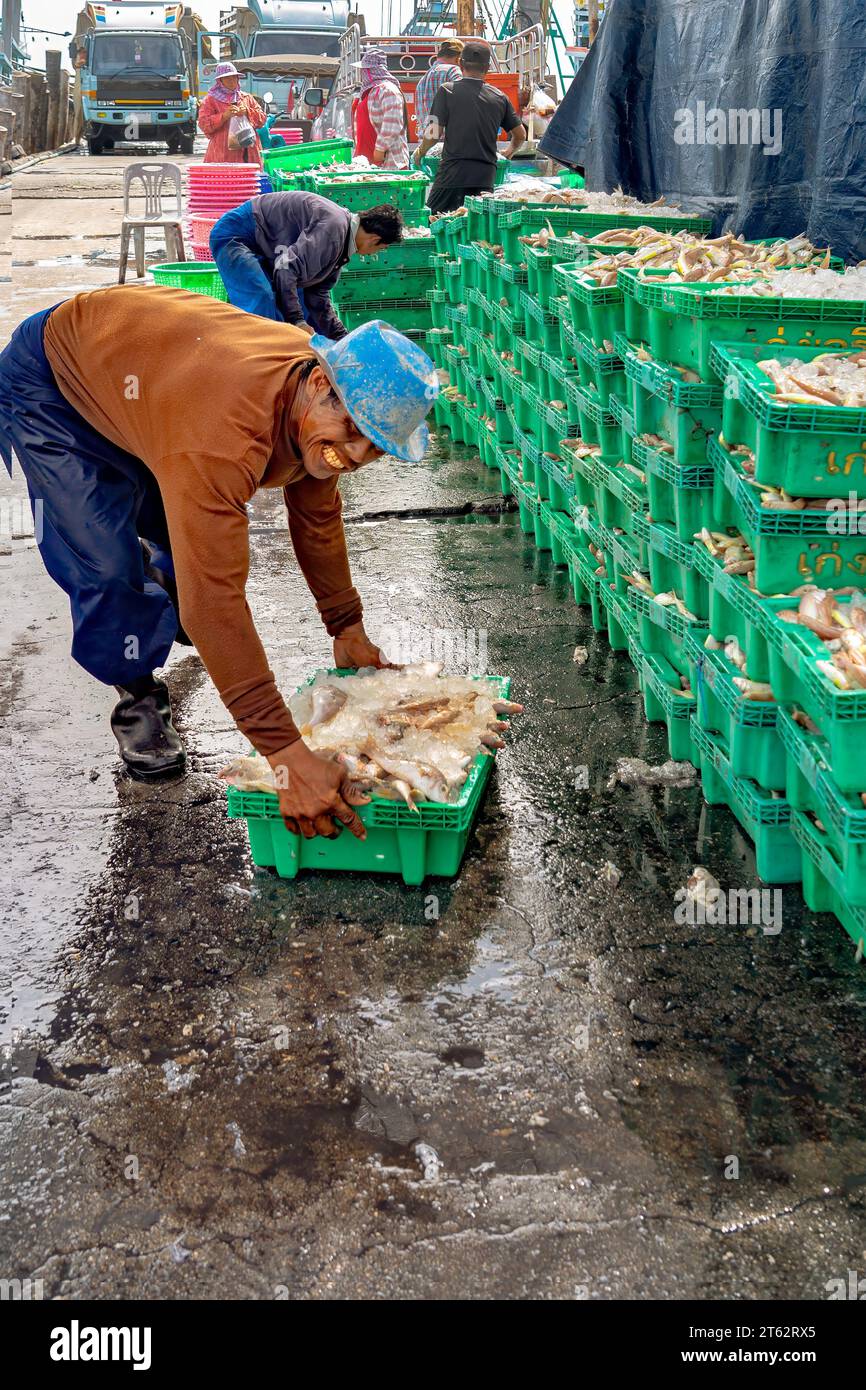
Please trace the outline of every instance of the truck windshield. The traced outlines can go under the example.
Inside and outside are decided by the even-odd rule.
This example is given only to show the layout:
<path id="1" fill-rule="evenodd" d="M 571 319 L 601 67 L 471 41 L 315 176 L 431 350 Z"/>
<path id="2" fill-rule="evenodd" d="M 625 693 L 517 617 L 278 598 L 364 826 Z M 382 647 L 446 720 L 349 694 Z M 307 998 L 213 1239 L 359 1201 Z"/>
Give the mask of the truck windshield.
<path id="1" fill-rule="evenodd" d="M 127 34 L 96 34 L 93 41 L 92 72 L 104 76 L 133 75 L 138 71 L 167 76 L 173 76 L 183 71 L 182 52 L 178 36 L 155 33 L 135 35 Z"/>
<path id="2" fill-rule="evenodd" d="M 338 57 L 340 50 L 340 33 L 315 32 L 299 30 L 285 31 L 278 32 L 260 32 L 254 35 L 253 55 L 258 57 L 291 54 Z"/>

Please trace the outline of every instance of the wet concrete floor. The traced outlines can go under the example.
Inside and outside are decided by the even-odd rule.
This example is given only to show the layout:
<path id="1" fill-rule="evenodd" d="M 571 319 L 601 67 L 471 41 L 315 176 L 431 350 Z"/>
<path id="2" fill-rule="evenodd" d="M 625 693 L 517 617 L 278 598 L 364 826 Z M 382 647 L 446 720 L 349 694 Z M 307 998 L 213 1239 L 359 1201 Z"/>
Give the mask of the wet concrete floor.
<path id="1" fill-rule="evenodd" d="M 617 757 L 666 758 L 664 730 L 646 724 L 628 657 L 613 654 L 572 598 L 566 577 L 524 537 L 474 453 L 443 437 L 422 469 L 383 461 L 345 483 L 350 554 L 371 635 L 423 645 L 434 629 L 482 649 L 488 671 L 509 674 L 526 710 L 498 763 L 459 877 L 408 889 L 398 879 L 340 875 L 284 881 L 252 867 L 243 823 L 227 820 L 217 769 L 244 746 L 194 654 L 176 647 L 167 675 L 191 761 L 186 779 L 156 788 L 133 783 L 120 772 L 107 719 L 113 696 L 68 661 L 68 608 L 23 532 L 4 547 L 0 690 L 4 723 L 6 907 L 1 942 L 0 1277 L 42 1278 L 46 1298 L 827 1298 L 827 1282 L 866 1267 L 865 978 L 842 927 L 804 911 L 797 889 L 784 889 L 783 930 L 678 925 L 673 898 L 695 864 L 706 864 L 726 888 L 756 883 L 751 848 L 726 811 L 705 807 L 698 789 L 606 789 Z M 283 690 L 330 662 L 329 644 L 290 552 L 279 500 L 261 497 L 253 506 L 251 605 Z M 606 861 L 623 873 L 615 889 L 599 876 Z"/>

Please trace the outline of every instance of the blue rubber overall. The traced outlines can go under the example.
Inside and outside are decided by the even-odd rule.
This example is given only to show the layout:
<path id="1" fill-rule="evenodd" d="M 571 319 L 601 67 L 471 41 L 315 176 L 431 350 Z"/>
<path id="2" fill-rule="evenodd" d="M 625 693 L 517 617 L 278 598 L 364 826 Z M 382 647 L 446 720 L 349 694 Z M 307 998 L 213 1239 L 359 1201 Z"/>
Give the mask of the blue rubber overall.
<path id="1" fill-rule="evenodd" d="M 255 220 L 251 203 L 247 202 L 223 215 L 211 234 L 210 242 L 211 252 L 225 286 L 230 303 L 244 311 L 283 323 L 284 317 L 277 305 L 273 285 L 257 249 Z M 302 292 L 298 286 L 298 295 L 301 306 L 305 311 Z"/>
<path id="2" fill-rule="evenodd" d="M 50 308 L 24 320 L 0 356 L 0 453 L 10 474 L 13 454 L 26 479 L 31 500 L 42 505 L 36 512 L 38 546 L 47 571 L 69 596 L 73 626 L 72 656 L 86 671 L 105 684 L 122 685 L 147 675 L 165 663 L 177 631 L 178 618 L 167 592 L 146 576 L 140 537 L 153 545 L 152 564 L 173 575 L 165 513 L 156 480 L 142 462 L 101 435 L 67 402 L 56 383 L 42 343 Z"/>

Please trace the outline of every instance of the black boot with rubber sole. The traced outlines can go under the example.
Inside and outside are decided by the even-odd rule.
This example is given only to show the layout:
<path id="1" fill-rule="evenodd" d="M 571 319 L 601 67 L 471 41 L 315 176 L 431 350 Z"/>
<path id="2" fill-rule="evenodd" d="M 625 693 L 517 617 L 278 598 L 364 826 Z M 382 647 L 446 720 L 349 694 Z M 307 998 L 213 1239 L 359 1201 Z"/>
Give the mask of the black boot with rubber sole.
<path id="1" fill-rule="evenodd" d="M 126 687 L 116 687 L 122 697 L 112 711 L 111 725 L 119 746 L 119 751 L 128 771 L 133 777 L 145 781 L 177 776 L 186 770 L 186 754 L 179 736 L 173 724 L 168 689 L 164 683 L 149 677 L 132 682 Z"/>

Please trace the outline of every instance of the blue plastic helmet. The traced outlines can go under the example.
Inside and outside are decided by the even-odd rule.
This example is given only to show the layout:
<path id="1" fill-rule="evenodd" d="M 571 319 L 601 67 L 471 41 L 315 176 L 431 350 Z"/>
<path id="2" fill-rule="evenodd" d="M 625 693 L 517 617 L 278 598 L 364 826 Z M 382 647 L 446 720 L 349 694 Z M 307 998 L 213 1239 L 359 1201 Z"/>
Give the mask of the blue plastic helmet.
<path id="1" fill-rule="evenodd" d="M 360 431 L 384 452 L 406 461 L 420 462 L 430 440 L 425 418 L 439 392 L 439 381 L 434 363 L 420 347 L 383 321 L 373 320 L 353 330 L 337 342 L 320 335 L 312 336 L 310 343 L 338 397 Z"/>

